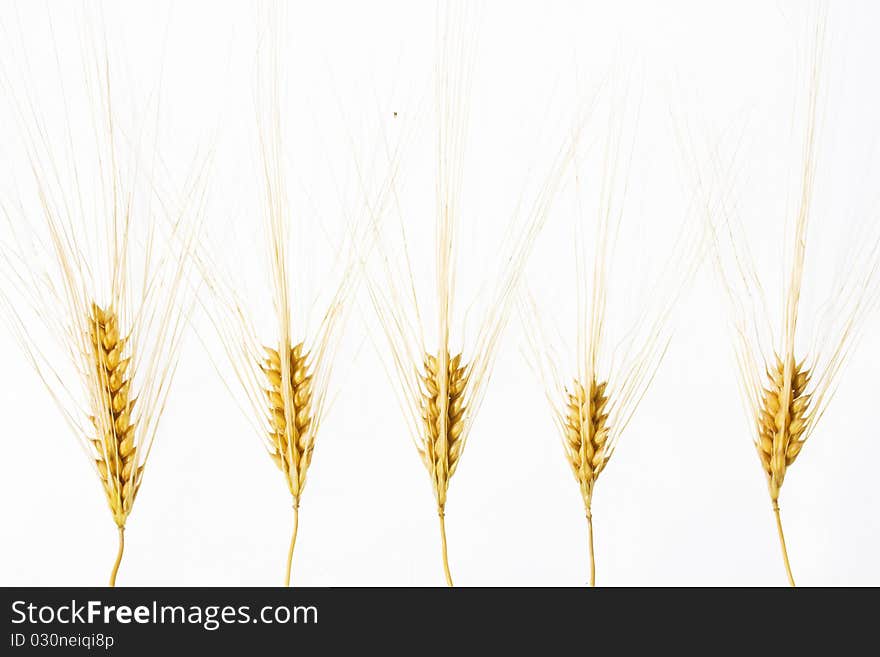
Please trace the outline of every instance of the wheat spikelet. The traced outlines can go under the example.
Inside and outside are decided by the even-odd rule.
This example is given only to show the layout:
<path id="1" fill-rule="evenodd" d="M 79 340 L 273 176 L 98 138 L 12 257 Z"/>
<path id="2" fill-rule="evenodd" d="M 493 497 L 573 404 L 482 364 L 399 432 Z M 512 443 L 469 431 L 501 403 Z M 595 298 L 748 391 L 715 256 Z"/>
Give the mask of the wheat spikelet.
<path id="1" fill-rule="evenodd" d="M 467 367 L 461 364 L 461 354 L 449 358 L 444 369 L 438 357 L 425 353 L 423 380 L 422 415 L 424 422 L 425 449 L 420 449 L 419 453 L 433 481 L 439 512 L 444 513 L 449 480 L 455 472 L 462 452 L 465 405 L 465 390 L 467 383 Z M 440 375 L 445 371 L 445 376 Z"/>
<path id="2" fill-rule="evenodd" d="M 777 355 L 775 368 L 767 370 L 767 384 L 764 388 L 758 421 L 758 437 L 756 444 L 761 462 L 767 476 L 771 500 L 776 506 L 787 468 L 794 462 L 803 447 L 810 418 L 808 414 L 810 397 L 806 392 L 811 372 L 790 358 L 786 364 Z"/>
<path id="3" fill-rule="evenodd" d="M 448 585 L 453 585 L 446 552 L 445 517 L 446 497 L 450 480 L 458 465 L 464 444 L 463 433 L 465 422 L 465 391 L 467 384 L 467 367 L 461 364 L 461 353 L 449 358 L 447 353 L 434 355 L 426 353 L 423 362 L 421 409 L 424 431 L 422 447 L 417 450 L 431 478 L 441 525 L 441 534 L 444 569 Z"/>
<path id="4" fill-rule="evenodd" d="M 131 379 L 128 373 L 130 361 L 127 346 L 127 338 L 120 336 L 117 314 L 111 308 L 103 309 L 92 302 L 92 312 L 89 319 L 91 343 L 94 349 L 94 363 L 98 379 L 103 385 L 98 401 L 98 415 L 90 417 L 96 433 L 92 442 L 95 452 L 96 464 L 114 520 L 119 528 L 123 530 L 140 485 L 144 467 L 138 467 L 138 457 L 135 439 L 135 423 L 132 418 L 136 399 L 131 393 Z"/>
<path id="5" fill-rule="evenodd" d="M 277 350 L 265 347 L 266 356 L 263 366 L 267 382 L 266 394 L 269 406 L 270 440 L 274 450 L 269 453 L 273 461 L 286 477 L 294 505 L 298 507 L 301 492 L 305 484 L 306 473 L 311 460 L 314 445 L 310 438 L 311 414 L 311 390 L 312 378 L 309 374 L 308 354 L 303 354 L 303 342 L 282 351 L 286 361 L 290 363 L 286 385 L 280 356 Z"/>
<path id="6" fill-rule="evenodd" d="M 593 537 L 592 500 L 594 485 L 611 456 L 610 429 L 608 425 L 608 397 L 605 393 L 608 382 L 598 382 L 593 376 L 588 387 L 575 380 L 572 386 L 573 393 L 566 390 L 567 403 L 564 430 L 564 446 L 568 460 L 580 489 L 588 523 L 590 562 L 590 583 L 595 586 L 595 569 Z"/>
<path id="7" fill-rule="evenodd" d="M 96 434 L 91 442 L 94 449 L 95 462 L 111 512 L 119 534 L 119 547 L 116 561 L 110 576 L 110 585 L 114 586 L 124 547 L 124 529 L 142 480 L 144 465 L 138 465 L 135 423 L 132 419 L 136 398 L 131 395 L 130 355 L 127 346 L 128 338 L 120 335 L 118 316 L 111 307 L 103 309 L 93 302 L 88 320 L 99 394 L 96 399 L 95 415 L 90 417 Z"/>
<path id="8" fill-rule="evenodd" d="M 795 586 L 783 533 L 778 500 L 787 469 L 794 462 L 801 450 L 808 435 L 807 431 L 812 418 L 808 413 L 811 395 L 806 392 L 811 373 L 789 355 L 784 362 L 777 354 L 775 367 L 767 369 L 767 384 L 762 392 L 757 421 L 757 437 L 755 443 L 767 480 L 785 565 L 790 584 Z"/>
<path id="9" fill-rule="evenodd" d="M 284 584 L 289 585 L 292 560 L 298 526 L 298 512 L 301 494 L 305 484 L 307 470 L 311 462 L 314 445 L 312 428 L 312 378 L 309 374 L 308 353 L 303 354 L 303 343 L 301 342 L 292 348 L 288 347 L 280 350 L 264 347 L 266 355 L 262 369 L 266 376 L 267 386 L 265 390 L 268 403 L 270 457 L 284 475 L 293 500 L 294 514 L 294 524 L 288 557 Z"/>
<path id="10" fill-rule="evenodd" d="M 608 382 L 598 382 L 594 377 L 587 387 L 574 380 L 572 387 L 573 392 L 566 391 L 567 407 L 565 430 L 565 446 L 569 463 L 579 484 L 585 505 L 589 513 L 591 505 L 594 484 L 610 458 L 610 428 L 608 424 L 608 397 L 605 393 Z"/>

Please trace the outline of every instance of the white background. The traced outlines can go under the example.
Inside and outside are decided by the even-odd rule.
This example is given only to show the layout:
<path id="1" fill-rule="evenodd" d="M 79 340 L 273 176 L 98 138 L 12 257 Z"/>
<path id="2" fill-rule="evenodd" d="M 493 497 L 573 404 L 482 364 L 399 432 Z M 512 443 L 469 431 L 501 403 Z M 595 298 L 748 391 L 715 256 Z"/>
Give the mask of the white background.
<path id="1" fill-rule="evenodd" d="M 799 174 L 796 141 L 804 128 L 791 106 L 806 93 L 803 69 L 813 8 L 799 2 L 678 2 L 489 2 L 481 20 L 461 207 L 462 239 L 458 271 L 463 309 L 496 260 L 524 179 L 537 183 L 577 98 L 606 78 L 608 95 L 631 115 L 624 129 L 636 141 L 614 282 L 621 308 L 638 302 L 654 262 L 667 255 L 695 192 L 673 129 L 685 123 L 694 142 L 732 133 L 742 138 L 737 158 L 739 215 L 760 253 L 781 253 L 786 199 Z M 598 485 L 593 504 L 599 585 L 781 585 L 786 582 L 766 487 L 739 398 L 724 303 L 711 265 L 702 267 L 676 311 L 676 334 L 665 360 Z M 384 136 L 393 140 L 413 127 L 401 167 L 402 213 L 420 263 L 430 273 L 434 224 L 434 3 L 290 2 L 287 10 L 283 114 L 291 169 L 291 216 L 321 234 L 303 278 L 320 283 L 322 254 L 332 254 L 332 237 L 344 229 L 340 208 L 356 209 L 351 152 L 367 161 Z M 144 483 L 126 530 L 127 545 L 119 585 L 274 585 L 281 582 L 292 519 L 286 485 L 222 383 L 205 346 L 225 371 L 205 317 L 197 313 L 184 353 Z M 302 504 L 293 578 L 300 585 L 442 585 L 438 530 L 429 480 L 414 450 L 382 365 L 384 344 L 364 294 L 359 294 L 338 358 L 333 405 L 321 429 Z M 264 265 L 255 232 L 261 207 L 254 101 L 257 13 L 250 2 L 125 3 L 104 12 L 113 64 L 123 71 L 119 92 L 133 108 L 159 86 L 165 132 L 161 147 L 173 170 L 217 136 L 205 241 L 257 298 Z M 452 573 L 459 585 L 581 585 L 587 580 L 586 530 L 581 501 L 538 382 L 522 356 L 526 341 L 515 312 L 502 342 L 488 393 L 448 495 L 447 526 Z M 0 583 L 7 585 L 89 585 L 105 583 L 116 549 L 116 534 L 99 483 L 10 332 L 0 332 Z M 781 505 L 795 578 L 804 585 L 880 585 L 880 495 L 873 476 L 880 449 L 874 417 L 880 356 L 877 314 L 867 318 L 862 341 L 841 377 L 835 401 L 786 478 Z M 876 2 L 846 2 L 829 10 L 822 140 L 803 326 L 808 333 L 857 229 L 877 235 L 878 57 Z M 0 2 L 4 70 L 16 90 L 27 80 L 49 121 L 63 121 L 55 79 L 80 54 L 74 46 L 78 24 L 68 4 Z M 570 239 L 575 189 L 568 178 L 528 265 L 529 286 L 548 305 L 545 320 L 573 344 L 566 273 L 574 264 Z M 9 101 L 0 113 L 1 170 L 27 178 Z M 769 259 L 761 271 L 776 313 L 783 271 Z M 604 120 L 588 121 L 584 152 L 601 152 Z M 589 207 L 598 174 L 586 156 L 582 194 Z M 0 189 L 7 198 L 31 189 L 6 177 Z M 52 55 L 53 39 L 64 46 L 61 66 Z"/>

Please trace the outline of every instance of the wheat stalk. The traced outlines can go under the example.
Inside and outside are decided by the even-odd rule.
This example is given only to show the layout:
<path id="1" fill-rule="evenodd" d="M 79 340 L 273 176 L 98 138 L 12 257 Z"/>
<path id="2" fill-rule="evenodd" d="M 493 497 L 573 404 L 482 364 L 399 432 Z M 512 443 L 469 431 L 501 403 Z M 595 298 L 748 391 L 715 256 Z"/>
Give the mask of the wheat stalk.
<path id="1" fill-rule="evenodd" d="M 782 298 L 781 329 L 774 330 L 761 279 L 756 270 L 739 222 L 734 218 L 732 205 L 721 192 L 705 202 L 717 267 L 730 307 L 741 390 L 753 433 L 752 438 L 766 480 L 788 583 L 796 586 L 781 521 L 779 498 L 788 471 L 802 451 L 832 399 L 837 379 L 857 340 L 861 322 L 876 303 L 880 254 L 880 241 L 867 240 L 850 259 L 852 267 L 826 304 L 829 324 L 817 332 L 814 346 L 806 349 L 802 346 L 803 323 L 801 301 L 805 269 L 808 228 L 813 203 L 819 121 L 819 102 L 827 16 L 822 8 L 813 32 L 800 172 L 798 204 L 793 217 L 786 269 L 787 281 Z M 714 151 L 708 169 L 719 180 L 728 176 Z"/>
<path id="2" fill-rule="evenodd" d="M 194 255 L 200 266 L 209 298 L 203 305 L 218 335 L 238 386 L 227 386 L 284 479 L 293 509 L 293 522 L 285 566 L 284 585 L 290 586 L 298 531 L 300 506 L 318 435 L 326 413 L 328 390 L 340 341 L 359 280 L 360 258 L 369 252 L 369 235 L 363 235 L 362 216 L 379 210 L 385 201 L 370 199 L 370 184 L 364 179 L 358 194 L 358 211 L 351 216 L 343 241 L 332 246 L 341 256 L 341 272 L 327 271 L 329 293 L 326 297 L 309 290 L 297 274 L 306 274 L 306 264 L 296 257 L 292 247 L 296 244 L 310 244 L 314 238 L 308 231 L 304 215 L 298 216 L 288 199 L 287 171 L 285 166 L 281 92 L 282 31 L 287 24 L 284 3 L 261 3 L 255 95 L 263 196 L 260 228 L 264 234 L 264 261 L 268 270 L 268 286 L 261 282 L 258 293 L 243 289 L 240 272 L 219 265 L 203 248 Z M 271 325 L 264 326 L 257 323 L 260 301 L 271 303 Z M 322 311 L 316 326 L 309 317 L 316 308 Z M 217 368 L 225 384 L 229 377 Z M 302 300 L 307 298 L 314 299 L 310 307 Z"/>
<path id="3" fill-rule="evenodd" d="M 635 144 L 624 144 L 624 122 L 636 119 L 628 114 L 625 95 L 610 104 L 604 151 L 598 176 L 585 176 L 579 153 L 574 156 L 576 207 L 573 224 L 576 297 L 577 302 L 576 347 L 573 356 L 564 357 L 541 319 L 549 314 L 531 292 L 521 297 L 520 311 L 528 340 L 527 359 L 541 381 L 560 435 L 567 462 L 578 485 L 584 507 L 588 537 L 589 584 L 595 587 L 596 573 L 594 542 L 593 497 L 600 474 L 604 472 L 624 431 L 636 411 L 662 361 L 670 341 L 672 312 L 701 262 L 705 241 L 702 233 L 694 231 L 690 221 L 683 222 L 665 268 L 657 276 L 645 300 L 635 303 L 629 290 L 617 295 L 609 280 L 624 277 L 630 272 L 629 262 L 622 257 L 623 271 L 614 271 L 616 246 L 624 213 L 624 202 L 629 185 L 628 170 Z M 627 299 L 626 312 L 640 311 L 623 322 L 610 350 L 609 304 L 616 299 Z M 584 191 L 597 192 L 598 200 L 591 251 L 587 243 L 582 198 Z M 576 376 L 560 374 L 571 370 L 574 362 Z"/>
<path id="4" fill-rule="evenodd" d="M 468 106 L 476 44 L 477 19 L 472 4 L 464 2 L 438 3 L 436 93 L 438 126 L 436 231 L 434 287 L 432 295 L 436 301 L 436 341 L 426 339 L 421 299 L 417 296 L 403 221 L 401 225 L 404 255 L 397 260 L 407 263 L 407 271 L 397 272 L 390 267 L 393 260 L 379 228 L 380 212 L 373 212 L 374 243 L 380 253 L 381 273 L 372 274 L 364 267 L 369 295 L 383 332 L 388 341 L 394 374 L 391 379 L 417 452 L 430 477 L 439 522 L 442 564 L 447 586 L 453 586 L 447 550 L 446 513 L 450 480 L 457 470 L 489 380 L 500 336 L 507 322 L 525 263 L 544 222 L 572 153 L 571 139 L 567 139 L 555 154 L 546 179 L 537 194 L 522 225 L 515 230 L 495 286 L 493 298 L 480 322 L 473 343 L 465 343 L 461 336 L 466 330 L 457 322 L 455 286 L 463 152 L 466 141 Z"/>
<path id="5" fill-rule="evenodd" d="M 233 370 L 237 387 L 227 386 L 262 442 L 271 460 L 283 475 L 293 508 L 293 523 L 285 567 L 284 584 L 290 586 L 294 552 L 298 533 L 300 505 L 320 426 L 325 415 L 328 389 L 338 347 L 347 319 L 351 299 L 358 285 L 358 239 L 353 240 L 344 270 L 316 328 L 309 329 L 301 317 L 292 312 L 289 300 L 294 288 L 286 273 L 293 262 L 288 254 L 288 209 L 284 207 L 270 209 L 265 216 L 269 225 L 268 252 L 272 271 L 270 294 L 276 323 L 273 329 L 259 331 L 253 320 L 256 315 L 249 305 L 251 297 L 241 294 L 222 269 L 202 252 L 197 255 L 210 299 L 203 305 L 221 341 L 223 350 Z M 279 170 L 266 182 L 271 194 L 282 191 L 284 183 Z M 294 343 L 293 335 L 306 336 Z M 264 336 L 272 334 L 278 336 L 267 341 Z M 220 372 L 225 384 L 227 377 Z"/>
<path id="6" fill-rule="evenodd" d="M 36 189 L 37 206 L 1 204 L 8 231 L 0 265 L 0 299 L 6 307 L 10 327 L 84 449 L 98 477 L 118 533 L 118 547 L 109 582 L 114 587 L 123 554 L 125 528 L 143 482 L 144 472 L 174 374 L 182 336 L 192 304 L 187 298 L 190 261 L 181 254 L 197 234 L 206 170 L 200 169 L 179 199 L 157 192 L 153 170 L 139 162 L 140 153 L 133 147 L 127 159 L 117 139 L 121 131 L 111 101 L 114 85 L 107 55 L 94 44 L 107 41 L 86 29 L 83 90 L 92 115 L 95 143 L 77 144 L 68 115 L 65 140 L 53 141 L 51 128 L 39 117 L 39 106 L 26 85 L 22 91 L 4 74 L 2 84 L 13 104 Z M 154 211 L 152 200 L 168 212 L 163 217 Z M 65 109 L 70 101 L 62 84 Z"/>

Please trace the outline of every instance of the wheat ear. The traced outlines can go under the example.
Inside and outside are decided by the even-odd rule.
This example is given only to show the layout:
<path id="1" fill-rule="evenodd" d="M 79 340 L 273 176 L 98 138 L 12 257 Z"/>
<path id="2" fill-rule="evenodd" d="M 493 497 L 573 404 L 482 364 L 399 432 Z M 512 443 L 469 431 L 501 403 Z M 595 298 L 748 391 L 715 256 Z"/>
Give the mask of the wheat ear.
<path id="1" fill-rule="evenodd" d="M 371 223 L 382 269 L 378 277 L 368 272 L 366 258 L 362 263 L 371 301 L 388 343 L 396 376 L 392 378 L 397 399 L 405 415 L 410 436 L 429 475 L 439 524 L 442 565 L 447 585 L 453 586 L 446 534 L 447 504 L 450 481 L 460 465 L 466 443 L 489 381 L 498 344 L 516 298 L 521 276 L 533 245 L 544 224 L 572 154 L 572 140 L 568 139 L 556 150 L 546 178 L 523 219 L 517 210 L 512 222 L 511 238 L 503 241 L 510 252 L 503 261 L 492 299 L 479 325 L 473 342 L 463 346 L 458 334 L 464 332 L 456 321 L 455 270 L 463 158 L 476 38 L 477 17 L 472 15 L 474 3 L 457 1 L 439 4 L 437 31 L 436 101 L 439 124 L 435 256 L 435 285 L 431 295 L 436 302 L 436 342 L 427 346 L 420 299 L 416 292 L 403 221 L 400 230 L 405 257 L 392 259 L 386 250 L 378 223 L 383 213 L 374 209 Z M 406 271 L 392 272 L 391 262 L 406 262 Z M 392 195 L 396 177 L 390 176 Z"/>
<path id="2" fill-rule="evenodd" d="M 128 338 L 120 335 L 118 315 L 111 308 L 103 309 L 93 302 L 89 319 L 91 344 L 94 350 L 94 363 L 97 379 L 100 384 L 100 417 L 91 416 L 96 435 L 92 442 L 96 456 L 96 465 L 119 534 L 119 550 L 110 578 L 110 586 L 114 586 L 119 566 L 123 555 L 125 523 L 140 487 L 144 466 L 138 467 L 135 440 L 135 427 L 132 419 L 136 398 L 131 396 L 131 378 L 126 374 L 131 360 L 127 346 Z"/>
<path id="3" fill-rule="evenodd" d="M 308 355 L 303 353 L 303 342 L 291 348 L 287 346 L 279 351 L 265 346 L 266 357 L 263 366 L 267 382 L 266 395 L 269 409 L 270 427 L 269 438 L 271 446 L 270 457 L 285 477 L 293 502 L 294 523 L 288 554 L 284 586 L 289 586 L 292 561 L 298 526 L 298 517 L 301 491 L 305 484 L 305 476 L 312 457 L 314 442 L 308 437 L 311 423 L 312 378 L 309 374 Z M 286 364 L 282 368 L 282 357 Z"/>
<path id="4" fill-rule="evenodd" d="M 709 231 L 714 244 L 717 268 L 729 303 L 741 388 L 751 427 L 753 441 L 766 481 L 788 584 L 796 586 L 782 524 L 779 499 L 789 469 L 801 453 L 832 400 L 837 378 L 857 342 L 861 322 L 876 304 L 880 269 L 880 241 L 861 246 L 852 254 L 850 270 L 834 289 L 834 296 L 826 302 L 828 326 L 815 331 L 814 344 L 808 350 L 798 344 L 805 329 L 800 309 L 816 168 L 816 153 L 820 121 L 818 109 L 827 12 L 823 6 L 815 23 L 808 73 L 809 87 L 804 110 L 805 122 L 798 183 L 799 196 L 786 255 L 787 284 L 784 290 L 780 326 L 774 329 L 762 285 L 740 225 L 724 192 L 706 200 Z M 721 182 L 728 175 L 713 151 L 708 169 Z"/>
<path id="5" fill-rule="evenodd" d="M 189 282 L 191 261 L 184 256 L 199 233 L 199 219 L 204 197 L 207 159 L 179 195 L 159 192 L 154 170 L 140 162 L 142 154 L 132 148 L 128 164 L 117 138 L 122 131 L 111 108 L 113 83 L 104 34 L 96 36 L 88 19 L 83 25 L 82 90 L 93 140 L 78 144 L 68 111 L 65 140 L 52 140 L 50 127 L 43 122 L 28 88 L 20 94 L 4 75 L 0 79 L 14 109 L 37 192 L 40 221 L 33 221 L 21 203 L 14 209 L 0 205 L 11 232 L 10 243 L 0 250 L 0 301 L 11 313 L 4 313 L 30 362 L 47 387 L 95 470 L 117 530 L 118 547 L 108 583 L 114 587 L 123 556 L 126 525 L 143 482 L 144 472 L 171 385 L 183 335 L 192 307 Z M 69 104 L 63 84 L 59 85 L 66 111 Z M 57 57 L 60 78 L 62 58 Z"/>
<path id="6" fill-rule="evenodd" d="M 702 261 L 706 242 L 701 232 L 696 231 L 690 216 L 682 224 L 664 269 L 658 272 L 645 302 L 638 305 L 640 312 L 625 325 L 624 335 L 618 338 L 613 357 L 607 345 L 608 317 L 613 309 L 609 280 L 615 263 L 613 257 L 624 213 L 623 208 L 629 184 L 628 171 L 635 145 L 634 133 L 631 144 L 624 143 L 624 123 L 629 120 L 637 125 L 636 117 L 629 116 L 625 94 L 616 102 L 611 102 L 600 175 L 584 177 L 577 147 L 573 158 L 574 186 L 578 210 L 582 207 L 581 197 L 587 192 L 598 194 L 597 216 L 591 221 L 575 212 L 572 221 L 577 312 L 575 352 L 560 362 L 560 350 L 541 322 L 546 314 L 532 294 L 521 295 L 520 310 L 529 343 L 525 356 L 542 383 L 561 438 L 565 456 L 579 489 L 586 519 L 590 587 L 596 584 L 593 500 L 598 479 L 605 470 L 622 436 L 661 364 L 671 338 L 672 312 Z M 590 256 L 585 227 L 591 224 L 594 230 Z M 576 371 L 574 378 L 559 373 Z M 633 304 L 630 300 L 625 309 L 629 313 Z"/>
<path id="7" fill-rule="evenodd" d="M 569 463 L 579 485 L 585 508 L 589 537 L 590 585 L 595 587 L 595 561 L 593 545 L 592 504 L 593 488 L 598 477 L 610 458 L 609 434 L 607 406 L 608 398 L 605 393 L 607 382 L 598 383 L 594 378 L 586 387 L 575 380 L 572 388 L 574 392 L 568 392 L 565 439 L 566 451 Z"/>
<path id="8" fill-rule="evenodd" d="M 463 447 L 462 432 L 464 427 L 465 399 L 464 393 L 467 382 L 467 368 L 461 362 L 461 353 L 449 359 L 448 351 L 434 356 L 426 353 L 424 358 L 422 411 L 425 440 L 423 449 L 419 449 L 420 456 L 431 477 L 437 497 L 437 508 L 440 524 L 443 563 L 447 584 L 453 585 L 448 563 L 445 526 L 445 507 L 449 481 L 456 470 Z"/>
<path id="9" fill-rule="evenodd" d="M 261 5 L 255 87 L 263 193 L 260 228 L 264 238 L 264 256 L 269 282 L 265 295 L 252 295 L 240 287 L 238 272 L 218 266 L 203 249 L 196 254 L 210 299 L 204 305 L 234 372 L 237 386 L 227 386 L 282 476 L 292 503 L 293 520 L 284 568 L 284 586 L 292 584 L 301 503 L 322 419 L 337 348 L 348 316 L 349 304 L 359 282 L 361 248 L 370 241 L 361 234 L 360 215 L 374 209 L 366 199 L 353 215 L 344 240 L 337 245 L 342 271 L 327 275 L 329 296 L 309 305 L 297 302 L 313 294 L 296 277 L 303 265 L 290 251 L 298 243 L 312 243 L 304 216 L 295 216 L 288 195 L 281 106 L 281 56 L 287 19 L 285 2 L 269 2 Z M 260 310 L 252 305 L 254 296 L 271 303 L 271 325 L 256 327 L 254 320 Z M 323 310 L 318 322 L 307 321 L 312 310 Z"/>
<path id="10" fill-rule="evenodd" d="M 763 391 L 756 445 L 761 463 L 767 476 L 769 492 L 777 526 L 785 566 L 790 585 L 795 586 L 788 557 L 781 521 L 778 499 L 787 468 L 794 462 L 803 447 L 807 425 L 810 396 L 806 391 L 810 376 L 809 371 L 789 357 L 784 363 L 777 355 L 775 367 L 767 371 L 767 384 Z"/>
<path id="11" fill-rule="evenodd" d="M 810 74 L 810 87 L 806 110 L 807 114 L 801 182 L 801 194 L 795 218 L 788 284 L 784 295 L 782 355 L 775 353 L 773 359 L 765 367 L 765 384 L 752 394 L 756 425 L 755 445 L 766 477 L 784 565 L 789 584 L 795 586 L 780 514 L 779 497 L 787 469 L 795 460 L 813 429 L 818 415 L 810 405 L 814 395 L 820 403 L 828 384 L 820 379 L 817 386 L 811 386 L 811 371 L 795 355 L 800 316 L 799 312 L 805 264 L 808 222 L 812 203 L 816 164 L 817 112 L 825 22 L 821 18 L 816 27 Z"/>

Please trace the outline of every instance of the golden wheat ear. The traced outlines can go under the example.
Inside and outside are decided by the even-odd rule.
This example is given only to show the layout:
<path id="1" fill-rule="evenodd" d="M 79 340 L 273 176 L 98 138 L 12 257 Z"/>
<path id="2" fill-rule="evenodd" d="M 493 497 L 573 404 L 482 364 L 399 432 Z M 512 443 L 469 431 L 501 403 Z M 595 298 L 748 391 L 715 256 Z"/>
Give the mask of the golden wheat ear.
<path id="1" fill-rule="evenodd" d="M 554 152 L 545 178 L 531 204 L 523 204 L 524 211 L 511 217 L 510 237 L 502 240 L 502 257 L 497 279 L 484 282 L 491 296 L 474 332 L 467 332 L 465 324 L 469 313 L 460 322 L 455 285 L 462 176 L 461 165 L 466 138 L 466 120 L 476 41 L 475 2 L 442 2 L 437 27 L 436 56 L 438 143 L 437 197 L 433 286 L 423 297 L 418 294 L 410 264 L 409 247 L 403 220 L 399 222 L 402 257 L 393 258 L 387 232 L 380 229 L 381 212 L 373 213 L 374 243 L 377 257 L 363 263 L 369 297 L 389 347 L 389 373 L 412 440 L 429 477 L 439 523 L 440 555 L 446 585 L 453 586 L 447 546 L 446 516 L 450 482 L 461 463 L 469 435 L 491 375 L 499 341 L 515 301 L 520 279 L 533 245 L 544 224 L 565 171 L 571 161 L 573 137 L 566 138 Z M 423 318 L 434 315 L 436 326 L 426 332 Z M 392 197 L 396 177 L 391 175 Z M 461 336 L 473 335 L 468 342 Z M 581 122 L 575 121 L 576 134 Z"/>
<path id="2" fill-rule="evenodd" d="M 642 304 L 632 302 L 640 282 L 631 280 L 630 260 L 618 253 L 617 239 L 625 222 L 648 222 L 652 217 L 625 216 L 624 207 L 629 187 L 629 163 L 636 144 L 636 118 L 624 92 L 619 99 L 612 94 L 607 106 L 608 122 L 604 128 L 602 156 L 588 165 L 582 162 L 581 148 L 575 154 L 573 167 L 575 208 L 595 207 L 596 216 L 587 216 L 579 211 L 572 213 L 573 276 L 567 275 L 577 289 L 565 291 L 572 299 L 575 312 L 574 340 L 568 345 L 565 336 L 550 335 L 543 318 L 554 315 L 531 290 L 519 296 L 519 309 L 528 343 L 524 356 L 541 383 L 561 439 L 563 450 L 580 492 L 586 519 L 590 586 L 596 586 L 593 504 L 595 488 L 662 362 L 672 335 L 674 310 L 702 262 L 707 241 L 695 214 L 691 213 L 681 222 L 671 251 L 659 256 L 660 264 Z"/>
<path id="3" fill-rule="evenodd" d="M 292 505 L 293 523 L 284 572 L 284 586 L 290 585 L 299 523 L 299 512 L 320 426 L 326 413 L 328 392 L 339 344 L 350 312 L 351 301 L 359 283 L 360 251 L 349 247 L 347 258 L 330 299 L 323 308 L 318 326 L 309 326 L 303 317 L 293 312 L 289 300 L 293 294 L 306 295 L 305 289 L 290 282 L 286 274 L 298 264 L 287 249 L 291 221 L 286 207 L 275 207 L 264 214 L 268 234 L 265 262 L 273 284 L 263 300 L 241 293 L 232 281 L 231 270 L 215 262 L 201 249 L 196 256 L 205 283 L 202 306 L 218 336 L 233 377 L 228 377 L 224 367 L 217 366 L 218 373 L 283 478 Z M 258 301 L 268 302 L 274 310 L 271 325 L 261 325 L 258 321 Z M 283 177 L 277 174 L 266 181 L 271 195 L 283 190 Z M 352 244 L 367 242 L 359 237 Z"/>
<path id="4" fill-rule="evenodd" d="M 170 389 L 184 331 L 194 300 L 190 278 L 192 261 L 185 256 L 198 233 L 207 169 L 199 169 L 182 192 L 164 194 L 156 190 L 154 170 L 131 162 L 159 160 L 152 152 L 146 157 L 134 146 L 123 147 L 116 135 L 128 132 L 110 109 L 119 105 L 109 55 L 94 44 L 107 42 L 91 32 L 95 28 L 85 20 L 81 73 L 85 76 L 81 89 L 88 129 L 81 131 L 95 140 L 77 143 L 71 114 L 67 116 L 59 141 L 48 138 L 59 131 L 41 119 L 38 101 L 22 83 L 23 91 L 4 77 L 4 90 L 12 99 L 38 197 L 1 207 L 11 234 L 0 258 L 0 300 L 15 311 L 6 315 L 19 342 L 80 443 L 96 475 L 117 530 L 118 547 L 108 584 L 115 585 L 124 549 L 124 533 L 142 485 L 149 456 Z M 65 108 L 74 104 L 65 96 Z"/>
<path id="5" fill-rule="evenodd" d="M 776 313 L 768 302 L 764 283 L 773 278 L 760 274 L 751 253 L 745 230 L 734 211 L 729 166 L 722 164 L 716 149 L 712 149 L 704 167 L 707 181 L 698 183 L 705 200 L 708 232 L 711 238 L 716 268 L 727 299 L 741 390 L 758 461 L 764 473 L 787 579 L 792 587 L 795 581 L 782 526 L 779 501 L 790 466 L 798 459 L 830 403 L 840 373 L 854 347 L 867 314 L 876 307 L 880 275 L 880 241 L 875 236 L 855 248 L 848 260 L 852 266 L 840 282 L 833 284 L 823 317 L 811 317 L 803 311 L 801 300 L 807 268 L 808 227 L 812 216 L 821 112 L 826 17 L 823 9 L 813 27 L 808 62 L 808 91 L 797 115 L 804 121 L 797 170 L 798 201 L 791 216 L 779 219 L 787 222 L 786 243 L 782 245 L 785 280 L 781 306 Z"/>
<path id="6" fill-rule="evenodd" d="M 109 505 L 119 532 L 119 549 L 109 582 L 114 585 L 124 547 L 124 528 L 142 479 L 144 466 L 138 466 L 138 456 L 135 441 L 135 426 L 132 419 L 136 399 L 128 399 L 131 392 L 131 380 L 127 373 L 131 360 L 126 338 L 119 335 L 118 314 L 111 308 L 103 309 L 93 302 L 89 321 L 91 325 L 90 340 L 94 350 L 94 365 L 98 379 L 103 384 L 100 388 L 100 415 L 91 417 L 95 431 L 93 442 L 96 454 L 96 464 Z"/>
<path id="7" fill-rule="evenodd" d="M 332 245 L 334 253 L 342 254 L 336 267 L 322 273 L 325 287 L 317 291 L 306 282 L 311 267 L 295 254 L 297 244 L 313 244 L 308 217 L 288 199 L 291 189 L 286 158 L 284 113 L 279 92 L 282 82 L 284 33 L 288 26 L 284 2 L 261 5 L 255 89 L 262 197 L 259 201 L 257 232 L 262 241 L 256 294 L 247 285 L 248 273 L 220 262 L 213 249 L 198 248 L 194 254 L 204 281 L 202 306 L 219 337 L 226 363 L 216 369 L 267 453 L 266 463 L 273 463 L 285 486 L 292 508 L 292 528 L 283 571 L 283 585 L 291 585 L 301 505 L 316 444 L 328 406 L 328 391 L 335 367 L 338 348 L 360 280 L 361 258 L 369 252 L 372 213 L 381 211 L 383 201 L 370 198 L 371 182 L 364 179 L 351 212 L 345 216 L 344 236 Z"/>

